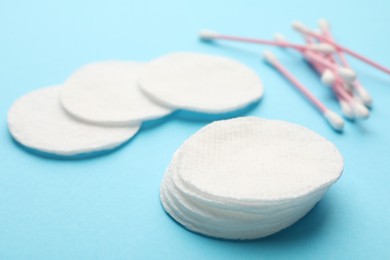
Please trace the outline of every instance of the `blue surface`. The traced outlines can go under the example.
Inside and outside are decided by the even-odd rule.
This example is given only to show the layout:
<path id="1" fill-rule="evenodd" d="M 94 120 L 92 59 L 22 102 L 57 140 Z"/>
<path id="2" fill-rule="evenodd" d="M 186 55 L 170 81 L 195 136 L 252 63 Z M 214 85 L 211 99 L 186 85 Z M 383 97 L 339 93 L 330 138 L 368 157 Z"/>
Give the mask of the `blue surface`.
<path id="1" fill-rule="evenodd" d="M 230 1 L 181 1 L 177 0 L 155 1 L 14 1 L 0 2 L 0 119 L 0 259 L 157 259 L 233 259 L 237 258 L 258 259 L 389 259 L 390 219 L 389 201 L 390 165 L 390 77 L 357 62 L 352 63 L 358 72 L 362 82 L 371 92 L 375 101 L 372 118 L 365 122 L 347 123 L 344 135 L 333 132 L 324 121 L 287 82 L 258 58 L 264 47 L 238 44 L 207 45 L 197 41 L 196 32 L 203 27 L 222 32 L 251 36 L 270 37 L 278 30 L 293 40 L 300 40 L 289 28 L 290 21 L 297 18 L 313 26 L 318 18 L 325 17 L 332 21 L 335 37 L 344 44 L 390 66 L 389 38 L 390 30 L 389 1 L 384 1 Z M 73 161 L 48 159 L 33 155 L 14 144 L 7 131 L 6 114 L 13 101 L 24 94 L 41 87 L 63 82 L 69 74 L 83 64 L 97 60 L 122 59 L 145 61 L 176 50 L 184 50 L 223 55 L 237 59 L 256 70 L 264 82 L 266 94 L 260 105 L 247 114 L 299 123 L 312 129 L 334 142 L 345 156 L 345 171 L 341 179 L 306 217 L 288 229 L 268 238 L 249 242 L 222 241 L 197 235 L 179 226 L 164 213 L 159 202 L 159 187 L 161 179 L 173 153 L 184 140 L 208 122 L 185 120 L 175 117 L 161 125 L 144 130 L 128 145 L 110 154 L 91 159 Z M 338 109 L 332 97 L 298 55 L 275 50 L 282 62 L 332 108 Z"/>

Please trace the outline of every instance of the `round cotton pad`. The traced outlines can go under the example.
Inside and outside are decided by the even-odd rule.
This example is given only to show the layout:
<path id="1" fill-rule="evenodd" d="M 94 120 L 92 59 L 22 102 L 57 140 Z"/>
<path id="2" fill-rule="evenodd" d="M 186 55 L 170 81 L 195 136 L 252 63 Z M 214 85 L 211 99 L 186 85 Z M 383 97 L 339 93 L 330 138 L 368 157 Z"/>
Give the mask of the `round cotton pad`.
<path id="1" fill-rule="evenodd" d="M 234 60 L 223 57 L 192 53 L 181 52 L 164 56 L 147 64 L 141 72 L 139 78 L 139 83 L 142 90 L 155 101 L 170 108 L 175 108 L 204 113 L 216 114 L 229 112 L 243 108 L 252 103 L 256 102 L 262 97 L 263 91 L 262 83 L 257 75 L 253 70 L 242 64 Z"/>
<path id="2" fill-rule="evenodd" d="M 281 121 L 261 119 L 254 117 L 245 117 L 215 122 L 203 128 L 186 141 L 176 152 L 163 180 L 160 195 L 164 209 L 174 218 L 188 229 L 210 236 L 228 239 L 252 239 L 267 236 L 288 227 L 306 214 L 322 197 L 329 188 L 341 175 L 343 168 L 343 158 L 335 146 L 330 142 L 312 131 L 301 126 Z"/>
<path id="3" fill-rule="evenodd" d="M 62 87 L 56 86 L 41 89 L 30 93 L 22 97 L 15 102 L 9 111 L 8 116 L 8 126 L 11 134 L 16 141 L 29 148 L 46 153 L 64 156 L 69 156 L 100 151 L 115 148 L 128 140 L 136 134 L 140 126 L 124 127 L 106 127 L 90 125 L 77 121 L 67 114 L 62 108 L 59 101 L 59 92 Z"/>
<path id="4" fill-rule="evenodd" d="M 155 119 L 165 116 L 171 113 L 171 109 L 162 107 L 153 102 L 144 95 L 139 89 L 137 84 L 138 74 L 145 64 L 132 62 L 113 61 L 88 64 L 77 71 L 65 82 L 60 94 L 60 99 L 63 106 L 71 115 L 83 121 L 100 125 L 119 126 L 136 125 L 143 121 Z"/>
<path id="5" fill-rule="evenodd" d="M 205 127 L 190 138 L 180 149 L 178 164 L 182 179 L 192 187 L 209 196 L 221 198 L 228 200 L 248 201 L 259 200 L 280 200 L 288 198 L 302 196 L 324 186 L 334 183 L 339 177 L 343 168 L 343 160 L 341 155 L 333 144 L 314 132 L 304 127 L 283 121 L 267 120 L 254 117 L 245 117 L 235 119 L 216 122 Z"/>

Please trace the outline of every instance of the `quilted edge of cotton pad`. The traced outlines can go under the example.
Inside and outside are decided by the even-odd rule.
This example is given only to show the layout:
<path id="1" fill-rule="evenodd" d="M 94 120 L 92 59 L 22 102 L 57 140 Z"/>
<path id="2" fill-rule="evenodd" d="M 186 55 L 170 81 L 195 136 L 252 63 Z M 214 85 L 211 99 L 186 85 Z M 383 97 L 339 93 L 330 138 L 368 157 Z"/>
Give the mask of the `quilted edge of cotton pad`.
<path id="1" fill-rule="evenodd" d="M 301 191 L 299 194 L 289 195 L 285 194 L 278 198 L 265 198 L 261 199 L 245 198 L 240 198 L 240 199 L 224 197 L 217 196 L 203 191 L 197 187 L 183 179 L 184 182 L 191 187 L 192 190 L 196 190 L 196 193 L 202 194 L 203 197 L 206 197 L 212 201 L 219 200 L 225 201 L 229 201 L 229 203 L 240 203 L 244 202 L 247 203 L 270 202 L 284 200 L 288 200 L 294 198 L 298 198 L 308 196 L 309 194 L 322 189 L 327 189 L 333 184 L 341 177 L 343 170 L 344 163 L 342 155 L 334 144 L 322 136 L 307 128 L 300 125 L 280 120 L 272 120 L 249 116 L 250 117 L 241 117 L 232 119 L 216 121 L 204 127 L 199 130 L 185 141 L 179 148 L 176 152 L 178 157 L 180 157 L 184 148 L 192 139 L 198 135 L 201 135 L 209 130 L 209 128 L 215 127 L 216 125 L 223 124 L 230 121 L 247 120 L 247 119 L 254 120 L 264 120 L 277 122 L 290 125 L 298 128 L 302 130 L 306 131 L 328 143 L 340 161 L 340 168 L 337 174 L 335 174 L 335 177 L 317 187 L 311 187 L 306 190 Z M 180 164 L 180 159 L 178 163 Z"/>
<path id="2" fill-rule="evenodd" d="M 176 167 L 177 153 L 175 153 L 168 168 L 167 167 L 166 174 L 167 178 L 164 178 L 164 180 L 171 179 L 172 183 L 179 192 L 183 194 L 183 196 L 191 197 L 192 200 L 198 203 L 202 203 L 209 206 L 222 209 L 237 210 L 249 213 L 253 213 L 258 214 L 262 212 L 257 209 L 267 209 L 270 207 L 278 207 L 281 209 L 292 207 L 305 203 L 311 199 L 319 194 L 324 194 L 330 187 L 325 187 L 317 190 L 302 197 L 290 198 L 286 200 L 274 201 L 254 201 L 250 203 L 243 201 L 228 201 L 211 198 L 201 193 L 197 193 L 197 190 L 191 190 L 191 187 L 186 186 L 185 184 L 178 175 Z"/>
<path id="3" fill-rule="evenodd" d="M 155 110 L 160 110 L 151 114 L 129 118 L 121 120 L 105 119 L 90 118 L 92 117 L 85 115 L 85 113 L 81 112 L 72 105 L 71 106 L 72 102 L 66 101 L 70 98 L 65 98 L 68 94 L 68 89 L 77 87 L 75 85 L 67 86 L 69 82 L 73 77 L 77 77 L 86 70 L 91 68 L 91 66 L 107 66 L 111 64 L 122 64 L 125 66 L 129 64 L 143 66 L 147 63 L 142 62 L 114 60 L 109 61 L 98 61 L 84 65 L 71 74 L 68 78 L 63 85 L 64 87 L 60 93 L 60 103 L 67 113 L 71 115 L 75 118 L 86 123 L 103 126 L 115 127 L 126 126 L 136 126 L 141 123 L 150 121 L 152 122 L 168 116 L 174 112 L 174 110 L 165 106 L 163 106 L 154 101 L 146 95 L 139 89 L 137 80 L 133 83 L 137 86 L 133 90 L 138 92 L 139 96 L 142 96 L 146 102 L 155 107 Z"/>
<path id="4" fill-rule="evenodd" d="M 196 212 L 190 212 L 184 213 L 182 206 L 184 205 L 179 205 L 181 201 L 176 201 L 172 199 L 173 194 L 168 196 L 167 191 L 169 194 L 169 187 L 167 187 L 167 178 L 169 178 L 170 173 L 169 169 L 164 176 L 164 178 L 160 188 L 160 198 L 163 209 L 178 223 L 187 229 L 193 232 L 210 237 L 235 240 L 243 240 L 256 239 L 268 236 L 278 232 L 292 225 L 303 217 L 315 206 L 318 201 L 322 198 L 323 194 L 320 194 L 318 198 L 295 213 L 294 216 L 288 215 L 278 221 L 274 219 L 270 222 L 265 222 L 261 220 L 255 221 L 249 225 L 243 225 L 243 223 L 239 221 L 234 225 L 233 223 L 223 223 L 223 216 L 229 216 L 225 214 L 221 217 L 219 221 L 216 219 L 219 224 L 207 225 L 212 219 L 205 217 L 197 220 L 191 217 L 192 213 L 198 213 Z"/>
<path id="5" fill-rule="evenodd" d="M 45 147 L 28 143 L 17 133 L 19 131 L 14 131 L 14 120 L 13 115 L 14 109 L 26 100 L 29 100 L 33 96 L 38 95 L 42 92 L 54 91 L 55 88 L 58 92 L 62 85 L 54 85 L 45 87 L 34 90 L 20 97 L 13 103 L 9 109 L 7 117 L 7 121 L 9 132 L 16 143 L 28 151 L 41 156 L 59 159 L 64 158 L 64 159 L 69 158 L 80 159 L 102 155 L 123 145 L 135 136 L 138 132 L 141 125 L 128 127 L 119 127 L 123 129 L 127 128 L 131 132 L 124 139 L 113 143 L 94 147 L 86 149 L 81 149 L 74 151 L 65 151 L 53 149 L 49 149 Z M 107 127 L 92 125 L 79 121 L 67 113 L 61 106 L 58 99 L 58 105 L 59 111 L 62 111 L 64 117 L 75 123 L 85 127 L 110 129 L 114 132 L 116 127 Z"/>
<path id="6" fill-rule="evenodd" d="M 163 208 L 174 220 L 187 229 L 196 233 L 216 238 L 229 239 L 241 239 L 243 240 L 261 238 L 275 233 L 293 224 L 301 218 L 314 207 L 317 202 L 321 199 L 323 194 L 318 194 L 316 199 L 306 205 L 303 209 L 298 208 L 300 211 L 292 216 L 284 214 L 282 215 L 290 217 L 283 217 L 277 222 L 273 221 L 270 223 L 260 220 L 244 227 L 240 221 L 236 222 L 236 226 L 228 231 L 223 232 L 220 230 L 226 230 L 227 227 L 232 227 L 232 223 L 223 223 L 223 217 L 229 216 L 229 214 L 222 214 L 217 229 L 214 224 L 210 226 L 202 223 L 208 223 L 212 220 L 206 216 L 204 216 L 198 220 L 192 218 L 191 214 L 201 214 L 201 212 L 207 212 L 207 207 L 202 211 L 202 208 L 197 212 L 188 208 L 187 213 L 183 213 L 183 208 L 184 204 L 181 205 L 180 199 L 176 200 L 171 197 L 175 194 L 168 195 L 170 192 L 168 183 L 171 182 L 170 176 L 174 170 L 174 163 L 172 162 L 167 169 L 160 187 L 160 197 Z M 253 230 L 256 226 L 258 230 Z M 233 209 L 231 212 L 238 211 Z M 261 230 L 258 229 L 262 226 Z"/>
<path id="7" fill-rule="evenodd" d="M 191 215 L 189 218 L 209 220 L 207 221 L 211 223 L 213 219 L 218 221 L 212 225 L 226 225 L 231 226 L 235 224 L 241 225 L 241 229 L 245 226 L 249 226 L 252 228 L 260 226 L 260 224 L 270 225 L 276 222 L 280 222 L 288 220 L 294 217 L 304 211 L 309 207 L 313 207 L 322 197 L 324 193 L 320 193 L 301 204 L 295 204 L 293 203 L 286 208 L 281 208 L 277 205 L 269 206 L 254 206 L 259 209 L 263 209 L 263 212 L 246 212 L 236 208 L 229 208 L 227 203 L 225 208 L 216 207 L 193 201 L 191 197 L 181 194 L 174 186 L 168 172 L 164 180 L 163 191 L 171 197 L 174 204 L 179 205 L 180 208 Z"/>
<path id="8" fill-rule="evenodd" d="M 191 106 L 187 104 L 176 104 L 161 97 L 160 97 L 148 89 L 142 81 L 143 81 L 144 74 L 147 74 L 148 67 L 146 65 L 145 68 L 140 74 L 138 81 L 141 91 L 152 100 L 157 103 L 163 106 L 173 109 L 177 109 L 190 112 L 201 113 L 203 116 L 219 114 L 226 114 L 234 112 L 238 110 L 244 109 L 251 106 L 260 101 L 263 96 L 264 92 L 264 87 L 261 80 L 255 71 L 251 68 L 246 65 L 235 60 L 223 56 L 206 54 L 193 52 L 177 52 L 165 55 L 151 61 L 149 65 L 171 56 L 176 55 L 195 55 L 204 56 L 209 58 L 213 58 L 222 59 L 235 64 L 245 69 L 258 79 L 259 83 L 260 89 L 259 93 L 246 101 L 227 108 L 200 108 L 196 106 Z"/>
<path id="9" fill-rule="evenodd" d="M 47 152 L 33 148 L 32 148 L 21 143 L 14 138 L 11 133 L 11 137 L 14 143 L 22 149 L 32 154 L 50 159 L 59 160 L 81 160 L 93 158 L 107 155 L 120 149 L 124 146 L 130 141 L 134 138 L 134 136 L 125 142 L 118 145 L 114 147 L 101 150 L 98 150 L 89 152 L 85 152 L 74 154 L 58 154 L 50 152 Z"/>
<path id="10" fill-rule="evenodd" d="M 268 214 L 266 215 L 283 213 L 289 214 L 295 209 L 300 207 L 304 204 L 310 203 L 314 201 L 318 197 L 322 197 L 329 188 L 321 189 L 304 197 L 294 198 L 287 201 L 283 201 L 283 203 L 279 203 L 279 201 L 273 201 L 276 203 L 253 203 L 249 204 L 244 201 L 240 203 L 239 201 L 234 201 L 233 203 L 230 201 L 221 201 L 213 200 L 207 197 L 203 197 L 202 195 L 188 189 L 182 190 L 178 184 L 172 179 L 173 184 L 178 191 L 181 195 L 191 199 L 192 202 L 198 204 L 202 204 L 206 207 L 216 208 L 220 210 L 233 210 L 242 212 L 246 214 L 257 214 L 255 215 Z"/>

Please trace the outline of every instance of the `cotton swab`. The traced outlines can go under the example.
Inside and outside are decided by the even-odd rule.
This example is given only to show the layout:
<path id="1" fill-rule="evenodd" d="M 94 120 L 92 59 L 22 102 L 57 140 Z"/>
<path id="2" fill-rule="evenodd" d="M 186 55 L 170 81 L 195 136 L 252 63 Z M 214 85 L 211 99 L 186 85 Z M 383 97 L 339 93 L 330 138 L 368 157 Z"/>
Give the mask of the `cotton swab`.
<path id="1" fill-rule="evenodd" d="M 321 69 L 317 70 L 321 75 L 321 80 L 324 85 L 328 86 L 332 86 L 337 83 L 338 84 L 340 84 L 348 93 L 352 93 L 351 84 L 351 83 L 346 82 L 336 74 L 326 68 L 325 69 L 321 67 Z"/>
<path id="2" fill-rule="evenodd" d="M 351 118 L 355 117 L 363 119 L 367 119 L 370 114 L 368 109 L 359 101 L 353 98 L 349 92 L 345 88 L 343 85 L 347 83 L 341 81 L 335 78 L 332 80 L 326 79 L 327 77 L 326 75 L 329 73 L 327 69 L 323 70 L 315 62 L 313 65 L 319 73 L 322 73 L 322 81 L 326 84 L 332 87 L 332 89 L 335 93 L 338 99 L 344 115 L 348 118 L 353 119 Z M 328 77 L 331 78 L 332 76 Z M 350 115 L 353 114 L 354 116 Z"/>
<path id="3" fill-rule="evenodd" d="M 271 52 L 267 51 L 263 54 L 265 60 L 274 67 L 284 76 L 304 95 L 323 115 L 328 122 L 334 129 L 341 132 L 344 126 L 344 122 L 342 118 L 337 115 L 337 114 L 330 110 L 319 100 L 301 83 L 283 66 Z"/>
<path id="4" fill-rule="evenodd" d="M 304 52 L 305 57 L 309 59 L 309 60 L 313 60 L 328 68 L 329 68 L 334 72 L 341 76 L 345 81 L 349 82 L 353 82 L 356 78 L 356 74 L 352 69 L 340 66 L 331 62 L 320 55 L 315 53 L 316 52 L 309 51 L 305 51 L 307 52 Z"/>
<path id="5" fill-rule="evenodd" d="M 322 74 L 321 76 L 321 80 L 324 84 L 328 86 L 332 86 L 335 82 L 336 80 L 335 76 L 329 69 L 325 69 Z"/>
<path id="6" fill-rule="evenodd" d="M 274 40 L 278 42 L 287 42 L 287 39 L 283 34 L 279 33 L 275 33 L 274 36 Z"/>
<path id="7" fill-rule="evenodd" d="M 333 86 L 335 92 L 344 100 L 351 105 L 352 108 L 355 116 L 358 118 L 365 119 L 369 118 L 369 116 L 370 114 L 368 109 L 358 101 L 354 99 L 345 91 L 343 87 L 337 84 L 335 84 L 334 87 Z"/>
<path id="8" fill-rule="evenodd" d="M 340 50 L 364 62 L 388 74 L 390 74 L 390 69 L 387 68 L 351 50 L 333 41 L 322 35 L 311 30 L 303 24 L 301 22 L 295 21 L 294 21 L 292 25 L 292 26 L 295 30 L 299 32 L 315 38 L 322 41 L 327 43 L 333 46 L 338 50 Z"/>
<path id="9" fill-rule="evenodd" d="M 347 119 L 352 120 L 355 118 L 355 114 L 352 106 L 351 103 L 343 99 L 339 93 L 335 91 L 334 86 L 337 83 L 335 75 L 328 69 L 315 62 L 310 63 L 317 71 L 321 76 L 322 73 L 321 79 L 323 83 L 331 88 L 335 95 L 338 101 L 341 108 L 343 114 Z"/>
<path id="10" fill-rule="evenodd" d="M 390 70 L 337 43 L 332 37 L 327 21 L 320 19 L 319 24 L 320 30 L 311 30 L 301 23 L 294 21 L 293 26 L 296 31 L 300 32 L 306 41 L 306 45 L 302 45 L 289 42 L 282 34 L 274 34 L 274 40 L 267 40 L 254 38 L 250 38 L 221 34 L 210 31 L 201 31 L 199 35 L 201 39 L 205 41 L 224 40 L 261 44 L 275 46 L 287 49 L 294 49 L 302 54 L 321 76 L 321 80 L 325 85 L 329 86 L 335 95 L 338 101 L 344 116 L 349 119 L 358 118 L 364 119 L 370 117 L 370 111 L 366 108 L 371 105 L 372 100 L 366 89 L 361 85 L 357 79 L 357 75 L 348 63 L 344 55 L 348 54 L 390 74 Z M 302 84 L 269 52 L 265 52 L 264 55 L 265 60 L 272 65 L 285 77 L 320 111 L 331 126 L 335 129 L 341 131 L 344 126 L 344 120 L 326 107 Z"/>
<path id="11" fill-rule="evenodd" d="M 312 66 L 318 71 L 318 73 L 322 74 L 322 82 L 326 85 L 331 87 L 335 84 L 336 80 L 336 76 L 328 69 L 323 67 L 323 65 L 319 64 L 316 62 L 311 62 Z M 336 96 L 339 102 L 342 111 L 344 116 L 349 119 L 351 120 L 355 118 L 354 112 L 352 107 L 349 103 L 344 100 L 336 93 Z M 277 33 L 274 36 L 275 41 L 282 42 L 287 42 L 286 38 L 283 34 Z M 310 38 L 306 40 L 310 41 Z"/>
<path id="12" fill-rule="evenodd" d="M 325 68 L 319 64 L 315 62 L 310 63 L 321 76 L 322 73 L 322 75 L 321 79 L 324 84 L 332 88 L 333 91 L 333 86 L 336 82 L 336 80 L 335 76 L 330 70 Z M 343 114 L 347 119 L 352 120 L 355 118 L 355 115 L 351 104 L 343 99 L 336 91 L 335 94 L 341 108 Z"/>
<path id="13" fill-rule="evenodd" d="M 318 64 L 316 61 L 312 63 L 316 68 L 322 75 L 321 79 L 324 84 L 331 86 L 339 100 L 343 113 L 346 117 L 351 118 L 353 113 L 355 117 L 363 119 L 367 119 L 370 115 L 369 111 L 360 101 L 355 99 L 351 95 L 346 89 L 345 85 L 352 85 L 357 81 L 350 83 L 346 83 L 341 81 L 333 72 L 328 69 L 323 69 L 319 68 Z M 330 32 L 326 23 L 322 21 L 320 26 L 322 31 L 325 36 L 329 37 Z M 350 67 L 346 62 L 342 64 L 347 66 L 345 67 Z M 339 52 L 338 54 L 343 54 Z M 346 61 L 345 56 L 344 59 Z"/>
<path id="14" fill-rule="evenodd" d="M 349 103 L 338 97 L 339 103 L 343 114 L 347 119 L 351 120 L 355 119 L 355 115 L 352 107 Z"/>
<path id="15" fill-rule="evenodd" d="M 249 43 L 260 44 L 275 46 L 295 49 L 299 51 L 303 51 L 310 50 L 319 52 L 324 53 L 331 53 L 335 52 L 335 48 L 327 43 L 322 43 L 306 45 L 302 45 L 275 41 L 259 39 L 250 38 L 219 34 L 211 31 L 204 30 L 199 33 L 199 36 L 203 41 L 224 40 L 243 42 Z"/>
<path id="16" fill-rule="evenodd" d="M 351 119 L 355 118 L 367 119 L 370 114 L 368 109 L 362 104 L 358 101 L 353 98 L 348 91 L 346 91 L 343 85 L 347 83 L 341 81 L 340 79 L 336 78 L 334 74 L 327 69 L 322 67 L 319 63 L 313 62 L 312 64 L 318 72 L 322 75 L 321 79 L 325 85 L 331 86 L 333 91 L 334 91 L 339 102 L 343 113 L 347 118 Z"/>
<path id="17" fill-rule="evenodd" d="M 372 105 L 372 99 L 369 93 L 368 92 L 357 79 L 352 85 L 357 93 L 358 95 L 366 106 L 371 107 Z M 333 41 L 334 40 L 331 33 L 329 24 L 326 20 L 322 19 L 321 18 L 318 22 L 318 23 L 323 35 L 328 38 L 328 39 Z M 345 67 L 351 68 L 346 58 L 342 52 L 343 51 L 337 50 L 336 53 L 337 56 L 341 62 L 341 64 Z"/>
<path id="18" fill-rule="evenodd" d="M 339 66 L 327 60 L 327 59 L 311 50 L 307 50 L 302 52 L 308 59 L 314 60 L 322 65 L 327 67 L 341 76 L 345 81 L 349 82 L 353 82 L 356 78 L 356 74 L 352 69 L 344 67 Z M 277 43 L 289 44 L 289 43 L 283 35 L 279 33 L 278 33 L 274 35 L 274 38 Z"/>

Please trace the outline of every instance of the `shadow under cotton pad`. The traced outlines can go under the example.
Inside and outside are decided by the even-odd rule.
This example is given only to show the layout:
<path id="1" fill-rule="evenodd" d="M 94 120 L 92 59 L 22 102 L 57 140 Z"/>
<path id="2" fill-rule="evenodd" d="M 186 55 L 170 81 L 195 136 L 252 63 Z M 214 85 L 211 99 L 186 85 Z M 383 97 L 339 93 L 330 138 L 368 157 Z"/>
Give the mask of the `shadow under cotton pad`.
<path id="1" fill-rule="evenodd" d="M 139 84 L 141 89 L 150 97 L 157 102 L 168 107 L 175 109 L 180 109 L 197 112 L 215 114 L 225 113 L 237 110 L 257 101 L 263 96 L 263 86 L 256 72 L 243 64 L 228 58 L 195 53 L 178 52 L 161 57 L 146 64 L 139 77 Z"/>
<path id="2" fill-rule="evenodd" d="M 253 239 L 268 236 L 293 224 L 310 211 L 330 187 L 341 175 L 343 168 L 343 158 L 335 146 L 324 138 L 312 131 L 301 126 L 281 121 L 264 119 L 253 117 L 244 117 L 235 119 L 218 121 L 203 128 L 187 140 L 176 152 L 165 174 L 161 187 L 160 197 L 164 208 L 173 218 L 190 230 L 209 236 L 227 239 Z"/>
<path id="3" fill-rule="evenodd" d="M 26 147 L 46 153 L 64 156 L 70 156 L 101 151 L 116 148 L 130 139 L 138 132 L 140 126 L 124 127 L 109 127 L 97 126 L 83 123 L 76 120 L 66 113 L 60 105 L 59 98 L 60 86 L 53 86 L 34 91 L 22 97 L 15 102 L 10 109 L 8 115 L 8 126 L 11 134 L 15 140 Z"/>
<path id="4" fill-rule="evenodd" d="M 145 64 L 141 63 L 122 61 L 107 61 L 89 64 L 78 70 L 66 80 L 60 94 L 60 100 L 65 110 L 73 116 L 83 121 L 99 125 L 116 126 L 124 126 L 135 125 L 147 120 L 154 120 L 170 114 L 172 110 L 158 105 L 146 97 L 140 90 L 137 83 L 139 73 Z"/>

